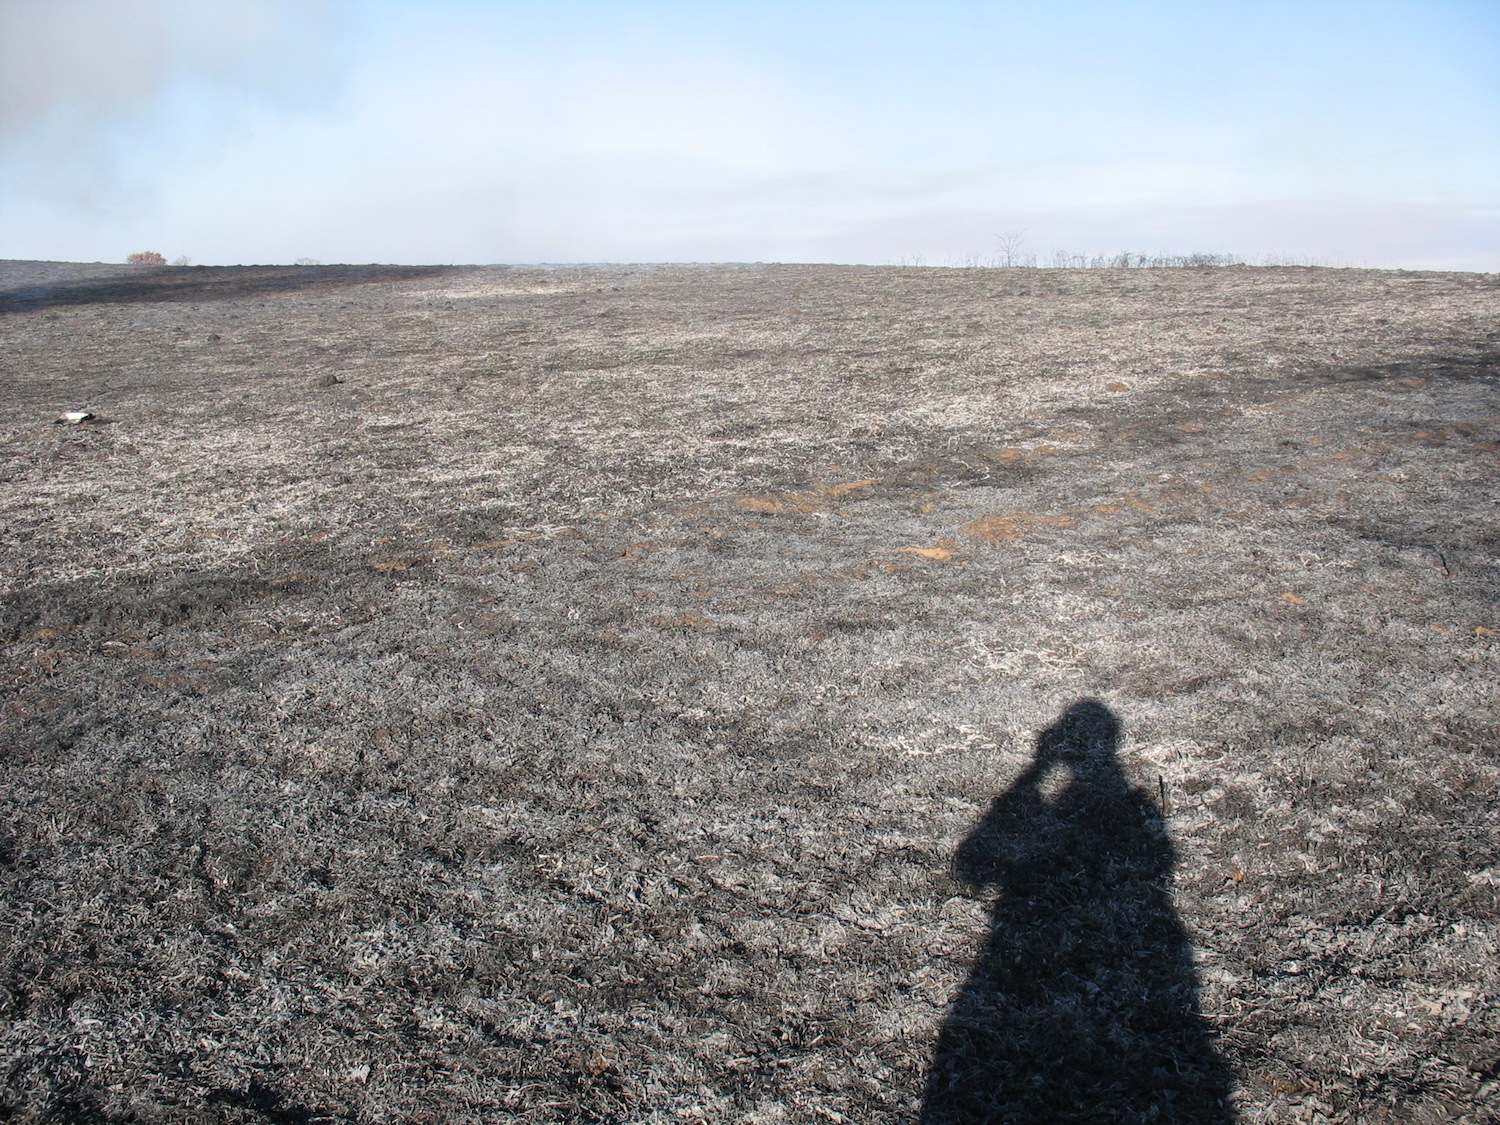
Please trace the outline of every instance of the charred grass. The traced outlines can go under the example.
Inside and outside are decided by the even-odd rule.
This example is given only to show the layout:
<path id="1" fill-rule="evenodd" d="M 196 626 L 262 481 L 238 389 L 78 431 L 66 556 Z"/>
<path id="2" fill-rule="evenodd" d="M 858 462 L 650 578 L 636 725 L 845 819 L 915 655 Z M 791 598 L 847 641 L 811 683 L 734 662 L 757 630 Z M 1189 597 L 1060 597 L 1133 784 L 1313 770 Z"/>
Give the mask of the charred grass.
<path id="1" fill-rule="evenodd" d="M 1494 277 L 1300 269 L 1007 271 L 824 267 L 154 271 L 12 262 L 0 269 L 1 603 L 0 1114 L 22 1121 L 768 1122 L 946 1120 L 1495 1121 L 1500 1092 L 1496 477 L 1500 285 Z M 1118 723 L 1110 783 L 1031 792 L 1065 708 L 1090 698 Z M 1005 831 L 1026 878 L 961 860 Z M 949 1106 L 936 1083 L 958 1073 L 984 1085 L 984 1109 Z"/>

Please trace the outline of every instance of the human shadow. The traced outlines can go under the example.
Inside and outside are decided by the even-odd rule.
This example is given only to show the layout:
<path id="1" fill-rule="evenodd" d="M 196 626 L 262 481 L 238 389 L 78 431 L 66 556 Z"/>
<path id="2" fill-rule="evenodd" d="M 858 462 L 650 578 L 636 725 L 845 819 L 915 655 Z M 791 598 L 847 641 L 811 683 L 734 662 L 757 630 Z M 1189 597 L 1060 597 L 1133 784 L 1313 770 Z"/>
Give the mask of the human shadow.
<path id="1" fill-rule="evenodd" d="M 1129 784 L 1117 760 L 1119 721 L 1104 704 L 1087 699 L 1073 704 L 1037 738 L 1034 760 L 962 843 L 953 860 L 954 875 L 971 886 L 998 890 L 987 945 L 945 1019 L 927 1082 L 920 1122 L 926 1125 L 972 1122 L 1185 1122 L 1224 1125 L 1236 1118 L 1228 1101 L 1231 1079 L 1199 1010 L 1191 946 L 1169 897 L 1175 855 L 1158 807 L 1149 794 Z"/>

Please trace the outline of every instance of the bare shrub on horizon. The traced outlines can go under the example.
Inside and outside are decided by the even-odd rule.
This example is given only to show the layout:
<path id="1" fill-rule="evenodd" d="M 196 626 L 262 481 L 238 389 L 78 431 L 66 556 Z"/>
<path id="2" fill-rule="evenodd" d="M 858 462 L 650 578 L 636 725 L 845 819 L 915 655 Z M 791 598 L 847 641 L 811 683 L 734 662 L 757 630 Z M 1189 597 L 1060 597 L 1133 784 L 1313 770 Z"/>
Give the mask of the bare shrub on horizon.
<path id="1" fill-rule="evenodd" d="M 1056 250 L 1043 260 L 1033 253 L 1021 253 L 1016 243 L 1010 246 L 999 255 L 987 258 L 977 254 L 950 256 L 940 263 L 931 263 L 923 254 L 904 257 L 896 264 L 909 268 L 1026 269 L 1040 268 L 1086 270 L 1117 269 L 1198 269 L 1239 267 L 1256 268 L 1353 268 L 1347 261 L 1292 254 L 1267 254 L 1255 260 L 1233 253 L 1216 253 L 1197 251 L 1185 254 L 1149 253 L 1125 250 L 1110 254 L 1102 253 L 1085 254 Z"/>

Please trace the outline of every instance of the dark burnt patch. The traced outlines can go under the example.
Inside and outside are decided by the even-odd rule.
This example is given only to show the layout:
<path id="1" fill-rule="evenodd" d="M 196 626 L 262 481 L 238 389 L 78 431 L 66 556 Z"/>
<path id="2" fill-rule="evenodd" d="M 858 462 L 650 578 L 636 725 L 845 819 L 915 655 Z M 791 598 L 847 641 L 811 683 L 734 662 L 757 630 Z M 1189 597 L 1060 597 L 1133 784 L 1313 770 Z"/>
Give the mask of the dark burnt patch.
<path id="1" fill-rule="evenodd" d="M 113 304 L 226 302 L 294 294 L 313 294 L 367 285 L 395 283 L 450 275 L 463 267 L 364 265 L 319 266 L 134 267 L 130 273 L 120 276 L 36 284 L 0 291 L 0 314 L 36 311 L 69 306 Z"/>

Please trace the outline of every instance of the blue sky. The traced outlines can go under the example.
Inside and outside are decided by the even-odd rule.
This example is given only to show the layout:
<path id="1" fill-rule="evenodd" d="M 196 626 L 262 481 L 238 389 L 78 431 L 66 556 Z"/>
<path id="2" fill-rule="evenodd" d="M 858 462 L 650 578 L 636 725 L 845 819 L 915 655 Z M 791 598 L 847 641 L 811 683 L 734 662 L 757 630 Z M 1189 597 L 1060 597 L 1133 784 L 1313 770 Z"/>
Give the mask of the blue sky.
<path id="1" fill-rule="evenodd" d="M 1194 0 L 858 3 L 405 0 L 0 0 L 0 257 L 112 260 L 146 247 L 204 263 L 316 260 L 424 262 L 711 261 L 964 262 L 994 259 L 1000 233 L 1021 233 L 1024 252 L 1227 252 L 1380 267 L 1500 270 L 1500 0 Z"/>

